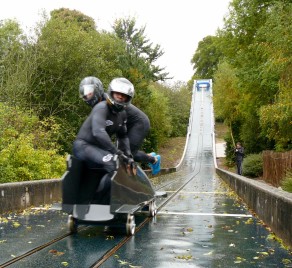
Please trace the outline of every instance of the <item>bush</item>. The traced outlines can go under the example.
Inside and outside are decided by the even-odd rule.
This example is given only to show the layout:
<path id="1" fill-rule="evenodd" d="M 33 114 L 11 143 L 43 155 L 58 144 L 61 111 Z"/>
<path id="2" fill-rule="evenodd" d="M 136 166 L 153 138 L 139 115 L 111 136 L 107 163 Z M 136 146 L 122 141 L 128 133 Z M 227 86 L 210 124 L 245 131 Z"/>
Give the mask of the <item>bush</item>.
<path id="1" fill-rule="evenodd" d="M 262 176 L 263 172 L 263 161 L 262 154 L 250 154 L 244 159 L 243 164 L 243 175 L 249 177 L 253 177 L 253 178 Z"/>
<path id="2" fill-rule="evenodd" d="M 64 172 L 66 168 L 65 156 L 60 154 L 58 148 L 60 147 L 54 141 L 58 132 L 59 126 L 54 122 L 53 118 L 41 121 L 38 117 L 16 107 L 10 107 L 1 103 L 0 104 L 0 183 L 45 179 L 54 178 L 59 178 Z"/>
<path id="3" fill-rule="evenodd" d="M 58 155 L 56 149 L 38 149 L 34 148 L 33 143 L 34 135 L 28 135 L 26 136 L 21 134 L 19 138 L 10 143 L 8 147 L 0 151 L 0 170 L 1 172 L 0 183 L 14 182 L 45 179 L 58 178 L 63 174 L 66 168 L 65 161 L 65 157 Z"/>
<path id="4" fill-rule="evenodd" d="M 282 189 L 288 192 L 291 192 L 292 194 L 292 169 L 288 171 L 287 172 L 285 176 L 281 182 Z"/>

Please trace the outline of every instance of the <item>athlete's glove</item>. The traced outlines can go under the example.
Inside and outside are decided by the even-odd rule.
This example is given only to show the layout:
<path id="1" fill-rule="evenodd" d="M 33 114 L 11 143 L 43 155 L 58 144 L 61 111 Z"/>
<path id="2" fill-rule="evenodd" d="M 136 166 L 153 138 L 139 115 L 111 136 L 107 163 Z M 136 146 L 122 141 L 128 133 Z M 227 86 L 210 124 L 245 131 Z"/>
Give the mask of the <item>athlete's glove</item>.
<path id="1" fill-rule="evenodd" d="M 136 170 L 136 166 L 137 167 L 135 162 L 132 157 L 126 156 L 122 151 L 118 150 L 117 154 L 122 162 L 126 164 L 127 168 L 128 169 L 132 170 L 132 171 L 135 175 Z"/>
<path id="2" fill-rule="evenodd" d="M 128 161 L 128 159 L 129 157 L 124 154 L 123 151 L 119 150 L 118 150 L 116 154 L 117 154 L 120 159 L 121 160 L 125 163 L 129 162 Z"/>
<path id="3" fill-rule="evenodd" d="M 127 164 L 133 169 L 137 168 L 136 167 L 136 163 L 133 158 L 128 158 L 127 160 Z"/>

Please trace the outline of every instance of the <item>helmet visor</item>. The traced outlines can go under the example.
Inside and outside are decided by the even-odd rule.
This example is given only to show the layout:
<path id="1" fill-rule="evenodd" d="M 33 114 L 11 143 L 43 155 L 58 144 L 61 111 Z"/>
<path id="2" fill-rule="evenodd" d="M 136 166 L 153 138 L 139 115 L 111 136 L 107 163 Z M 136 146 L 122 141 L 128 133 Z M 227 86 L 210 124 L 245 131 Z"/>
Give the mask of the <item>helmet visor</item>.
<path id="1" fill-rule="evenodd" d="M 83 94 L 80 94 L 80 97 L 84 99 L 86 101 L 91 100 L 94 96 L 94 85 L 84 85 L 83 88 Z"/>

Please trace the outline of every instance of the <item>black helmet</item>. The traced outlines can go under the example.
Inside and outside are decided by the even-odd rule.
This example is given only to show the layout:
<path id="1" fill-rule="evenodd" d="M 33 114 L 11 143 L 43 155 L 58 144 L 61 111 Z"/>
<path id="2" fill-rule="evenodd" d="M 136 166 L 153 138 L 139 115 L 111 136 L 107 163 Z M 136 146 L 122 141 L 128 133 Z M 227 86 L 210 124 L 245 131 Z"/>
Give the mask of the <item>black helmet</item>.
<path id="1" fill-rule="evenodd" d="M 92 107 L 93 107 L 99 102 L 102 100 L 104 92 L 103 84 L 102 83 L 99 79 L 95 77 L 89 76 L 90 77 L 85 77 L 80 83 L 79 88 L 79 92 L 80 96 L 86 103 Z"/>
<path id="2" fill-rule="evenodd" d="M 134 95 L 134 87 L 132 83 L 128 80 L 125 78 L 114 78 L 109 85 L 107 95 L 106 93 L 106 98 L 109 105 L 117 112 L 122 110 L 128 106 L 131 102 L 132 99 Z M 121 93 L 127 96 L 128 97 L 126 101 L 124 102 L 119 102 L 113 98 L 113 92 L 116 92 Z"/>

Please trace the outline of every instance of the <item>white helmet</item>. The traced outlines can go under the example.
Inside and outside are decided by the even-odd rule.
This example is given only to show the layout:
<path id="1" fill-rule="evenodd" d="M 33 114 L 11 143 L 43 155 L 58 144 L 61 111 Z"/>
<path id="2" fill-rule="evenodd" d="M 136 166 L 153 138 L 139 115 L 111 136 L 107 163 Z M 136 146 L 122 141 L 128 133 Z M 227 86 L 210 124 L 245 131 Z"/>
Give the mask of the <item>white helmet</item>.
<path id="1" fill-rule="evenodd" d="M 116 111 L 120 111 L 127 107 L 131 102 L 134 95 L 134 87 L 132 83 L 128 80 L 125 78 L 114 78 L 109 85 L 107 95 L 106 93 L 106 98 L 109 105 Z M 127 96 L 128 97 L 126 101 L 124 102 L 119 102 L 114 99 L 112 93 L 115 92 L 121 93 Z"/>

